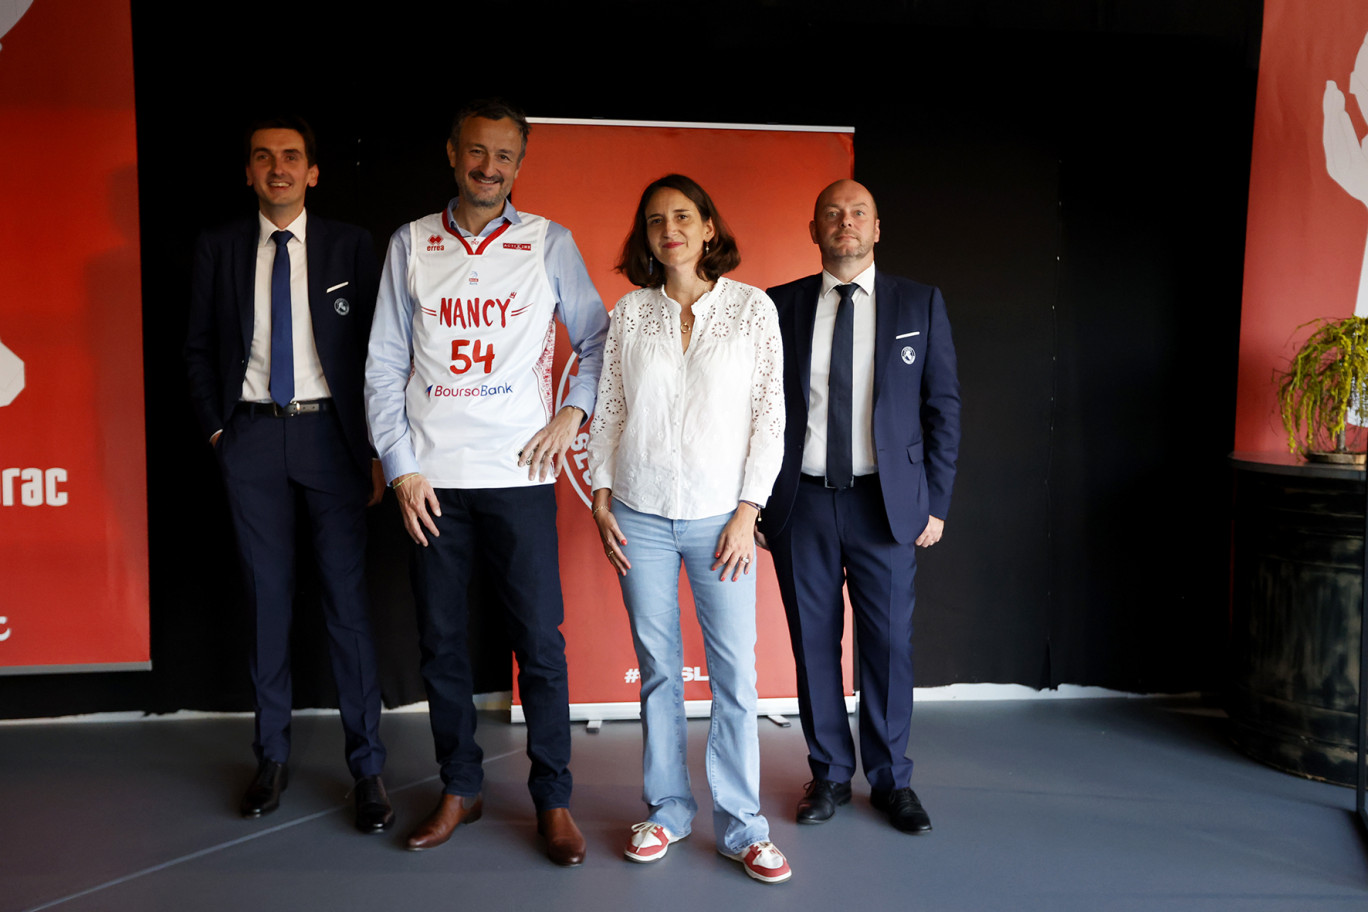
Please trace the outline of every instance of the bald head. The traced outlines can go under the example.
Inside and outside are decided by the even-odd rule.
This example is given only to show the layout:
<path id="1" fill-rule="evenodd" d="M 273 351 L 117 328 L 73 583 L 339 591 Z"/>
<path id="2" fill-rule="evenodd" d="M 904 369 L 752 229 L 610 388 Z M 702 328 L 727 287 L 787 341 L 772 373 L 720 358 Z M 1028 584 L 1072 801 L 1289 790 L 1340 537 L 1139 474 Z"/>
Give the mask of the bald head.
<path id="1" fill-rule="evenodd" d="M 875 204 L 871 192 L 860 183 L 852 179 L 843 179 L 831 183 L 819 193 L 814 208 L 814 218 L 821 214 L 824 208 L 830 205 L 839 205 L 847 201 L 863 202 L 871 212 L 877 216 Z"/>
<path id="2" fill-rule="evenodd" d="M 873 264 L 873 249 L 879 238 L 879 224 L 876 207 L 871 193 L 860 183 L 847 179 L 832 183 L 818 195 L 810 230 L 813 242 L 821 249 L 823 268 L 842 281 L 849 281 Z"/>

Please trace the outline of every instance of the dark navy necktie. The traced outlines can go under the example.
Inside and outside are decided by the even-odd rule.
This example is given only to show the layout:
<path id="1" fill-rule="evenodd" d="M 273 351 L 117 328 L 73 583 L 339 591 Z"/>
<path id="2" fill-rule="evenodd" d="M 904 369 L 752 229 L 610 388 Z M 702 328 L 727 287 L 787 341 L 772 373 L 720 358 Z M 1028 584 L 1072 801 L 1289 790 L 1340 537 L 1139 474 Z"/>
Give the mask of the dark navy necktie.
<path id="1" fill-rule="evenodd" d="M 290 290 L 290 261 L 287 245 L 293 236 L 289 231 L 279 230 L 270 235 L 276 246 L 271 277 L 271 350 L 269 388 L 272 400 L 279 406 L 286 406 L 293 400 L 295 383 L 293 356 L 291 295 Z"/>
<path id="2" fill-rule="evenodd" d="M 830 366 L 828 384 L 826 484 L 838 490 L 848 488 L 853 484 L 852 429 L 853 295 L 857 285 L 845 284 L 835 287 L 840 295 L 832 338 Z"/>

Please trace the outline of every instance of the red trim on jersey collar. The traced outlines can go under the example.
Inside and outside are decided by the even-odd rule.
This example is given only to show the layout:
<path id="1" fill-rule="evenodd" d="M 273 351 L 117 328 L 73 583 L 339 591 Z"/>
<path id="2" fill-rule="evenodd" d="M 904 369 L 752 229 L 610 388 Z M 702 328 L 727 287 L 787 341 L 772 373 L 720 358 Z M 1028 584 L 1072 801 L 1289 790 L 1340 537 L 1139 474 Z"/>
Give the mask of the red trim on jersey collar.
<path id="1" fill-rule="evenodd" d="M 451 210 L 447 209 L 443 211 L 443 224 L 446 230 L 459 241 L 470 255 L 481 255 L 489 245 L 493 241 L 509 228 L 512 223 L 506 220 L 503 225 L 491 232 L 480 244 L 478 248 L 472 249 L 466 238 L 462 235 L 451 214 Z"/>

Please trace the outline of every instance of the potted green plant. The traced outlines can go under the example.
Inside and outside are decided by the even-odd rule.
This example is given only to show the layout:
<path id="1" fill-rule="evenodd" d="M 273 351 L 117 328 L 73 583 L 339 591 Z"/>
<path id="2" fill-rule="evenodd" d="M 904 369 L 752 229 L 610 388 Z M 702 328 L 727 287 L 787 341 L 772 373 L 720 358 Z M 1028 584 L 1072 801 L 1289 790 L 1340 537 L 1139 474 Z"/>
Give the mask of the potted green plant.
<path id="1" fill-rule="evenodd" d="M 1340 319 L 1323 318 L 1301 325 L 1316 327 L 1285 370 L 1277 375 L 1280 412 L 1291 452 L 1303 454 L 1309 460 L 1346 463 L 1364 463 L 1362 426 L 1368 425 L 1368 318 L 1352 316 Z"/>

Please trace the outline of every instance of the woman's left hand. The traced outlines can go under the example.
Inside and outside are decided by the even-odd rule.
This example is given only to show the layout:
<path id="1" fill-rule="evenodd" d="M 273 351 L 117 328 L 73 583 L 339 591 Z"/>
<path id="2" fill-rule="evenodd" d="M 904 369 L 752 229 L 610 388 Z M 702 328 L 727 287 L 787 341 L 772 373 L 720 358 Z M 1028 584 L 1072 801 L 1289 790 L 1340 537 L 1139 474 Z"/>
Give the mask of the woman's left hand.
<path id="1" fill-rule="evenodd" d="M 731 573 L 731 581 L 737 581 L 742 573 L 748 574 L 753 558 L 754 529 L 758 512 L 749 502 L 738 505 L 733 515 L 720 534 L 715 554 L 716 559 L 711 569 L 715 571 L 722 568 L 719 580 L 726 580 Z"/>
<path id="2" fill-rule="evenodd" d="M 625 576 L 630 567 L 630 563 L 623 549 L 626 544 L 626 540 L 610 508 L 605 508 L 596 513 L 594 518 L 599 530 L 601 540 L 605 549 L 605 555 L 616 572 L 621 576 Z"/>

